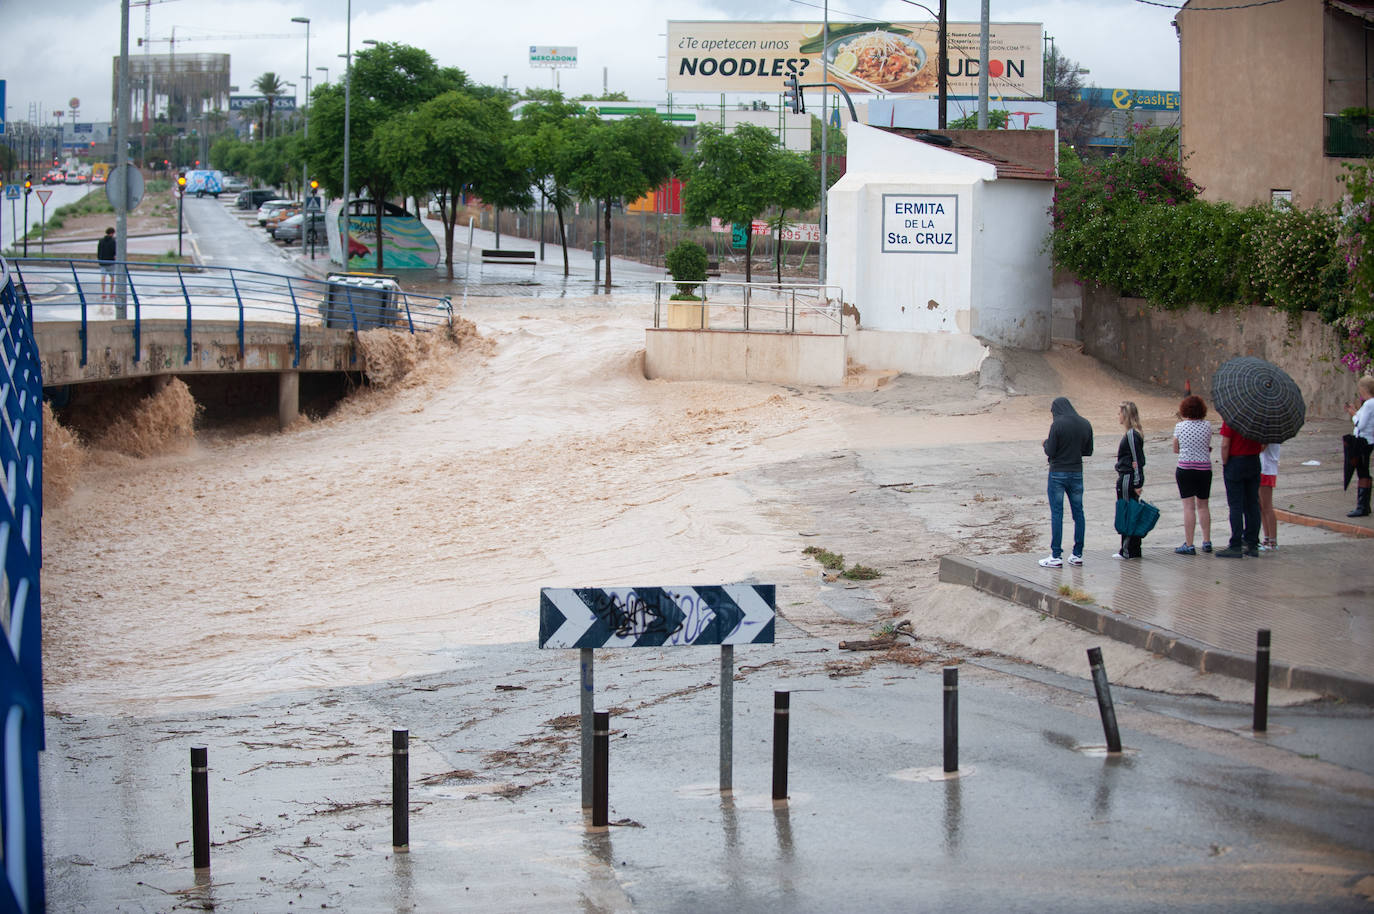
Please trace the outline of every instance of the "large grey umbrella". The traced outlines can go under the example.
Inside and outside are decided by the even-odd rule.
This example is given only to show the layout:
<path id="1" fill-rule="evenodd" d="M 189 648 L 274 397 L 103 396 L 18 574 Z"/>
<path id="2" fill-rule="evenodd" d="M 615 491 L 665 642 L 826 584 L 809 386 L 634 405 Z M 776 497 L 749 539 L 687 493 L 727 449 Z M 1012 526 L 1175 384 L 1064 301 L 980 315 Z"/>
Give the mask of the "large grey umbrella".
<path id="1" fill-rule="evenodd" d="M 1305 403 L 1301 390 L 1288 374 L 1277 366 L 1260 358 L 1247 356 L 1233 359 L 1220 366 L 1212 380 L 1212 395 L 1216 409 L 1229 426 L 1244 437 L 1264 444 L 1282 442 L 1296 435 L 1305 422 Z"/>

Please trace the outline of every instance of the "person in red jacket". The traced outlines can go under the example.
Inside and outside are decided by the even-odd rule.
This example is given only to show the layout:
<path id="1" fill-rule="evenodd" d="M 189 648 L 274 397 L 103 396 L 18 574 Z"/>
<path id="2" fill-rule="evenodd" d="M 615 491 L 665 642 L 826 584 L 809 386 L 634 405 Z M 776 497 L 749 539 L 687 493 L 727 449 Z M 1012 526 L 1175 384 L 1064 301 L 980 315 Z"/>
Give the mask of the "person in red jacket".
<path id="1" fill-rule="evenodd" d="M 1228 547 L 1216 551 L 1215 555 L 1222 558 L 1257 557 L 1260 532 L 1261 516 L 1259 492 L 1261 471 L 1260 454 L 1265 445 L 1240 435 L 1223 420 L 1220 433 L 1222 438 L 1221 457 L 1223 476 L 1228 503 L 1231 534 Z"/>

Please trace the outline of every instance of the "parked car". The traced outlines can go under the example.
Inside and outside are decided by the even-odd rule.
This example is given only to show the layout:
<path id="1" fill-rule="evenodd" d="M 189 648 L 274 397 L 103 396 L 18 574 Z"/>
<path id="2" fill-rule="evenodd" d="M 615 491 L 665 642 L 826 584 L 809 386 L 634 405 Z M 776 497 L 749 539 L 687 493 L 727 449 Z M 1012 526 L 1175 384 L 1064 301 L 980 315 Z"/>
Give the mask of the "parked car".
<path id="1" fill-rule="evenodd" d="M 301 208 L 298 203 L 278 209 L 276 212 L 269 214 L 268 218 L 263 225 L 269 236 L 276 238 L 276 231 L 283 221 L 301 213 Z"/>
<path id="2" fill-rule="evenodd" d="M 258 208 L 257 215 L 258 225 L 265 226 L 269 218 L 277 214 L 281 209 L 295 205 L 293 201 L 284 199 L 274 198 L 266 201 Z"/>
<path id="3" fill-rule="evenodd" d="M 247 183 L 237 177 L 231 175 L 223 177 L 222 185 L 223 192 L 237 194 L 248 189 Z"/>
<path id="4" fill-rule="evenodd" d="M 277 226 L 273 238 L 287 245 L 294 241 L 302 241 L 306 243 L 324 244 L 326 239 L 325 218 L 323 213 L 299 213 L 284 220 Z"/>
<path id="5" fill-rule="evenodd" d="M 250 210 L 256 210 L 264 203 L 270 200 L 279 198 L 276 192 L 269 189 L 250 189 L 240 192 L 236 200 L 236 206 L 241 209 Z"/>

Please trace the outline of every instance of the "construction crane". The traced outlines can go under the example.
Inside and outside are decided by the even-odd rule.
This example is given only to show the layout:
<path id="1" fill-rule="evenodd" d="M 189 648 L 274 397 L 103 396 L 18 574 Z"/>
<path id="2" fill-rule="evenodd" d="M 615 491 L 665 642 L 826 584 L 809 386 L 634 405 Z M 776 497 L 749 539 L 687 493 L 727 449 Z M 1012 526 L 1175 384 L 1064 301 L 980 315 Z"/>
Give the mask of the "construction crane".
<path id="1" fill-rule="evenodd" d="M 214 40 L 267 39 L 283 39 L 300 38 L 299 34 L 240 34 L 218 35 L 196 35 L 178 38 L 175 34 L 175 27 L 173 27 L 173 34 L 165 38 L 138 38 L 139 47 L 156 42 L 169 44 L 171 53 L 175 54 L 175 47 L 178 42 Z"/>

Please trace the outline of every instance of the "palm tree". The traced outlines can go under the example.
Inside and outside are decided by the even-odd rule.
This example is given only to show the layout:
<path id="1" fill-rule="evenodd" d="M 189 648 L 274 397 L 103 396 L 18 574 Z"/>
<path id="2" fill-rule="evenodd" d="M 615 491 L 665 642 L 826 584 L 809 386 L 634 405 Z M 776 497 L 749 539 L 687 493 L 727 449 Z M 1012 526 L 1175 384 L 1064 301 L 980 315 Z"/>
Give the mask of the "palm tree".
<path id="1" fill-rule="evenodd" d="M 279 95 L 283 94 L 284 85 L 275 73 L 268 71 L 254 81 L 253 85 L 256 90 L 266 98 L 266 117 L 263 138 L 270 136 L 271 130 L 271 122 L 275 99 Z"/>

